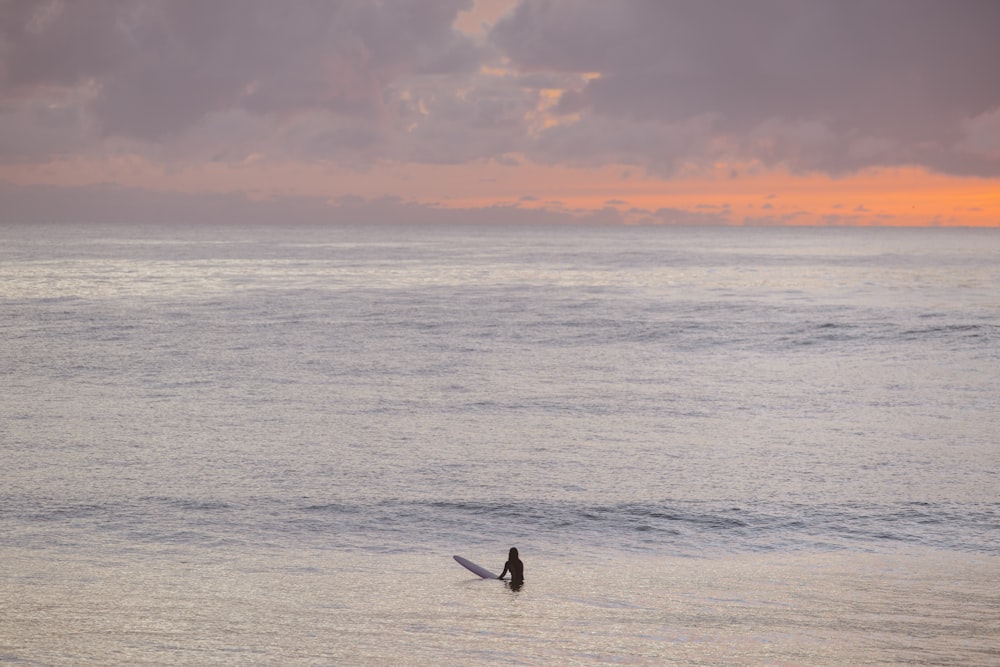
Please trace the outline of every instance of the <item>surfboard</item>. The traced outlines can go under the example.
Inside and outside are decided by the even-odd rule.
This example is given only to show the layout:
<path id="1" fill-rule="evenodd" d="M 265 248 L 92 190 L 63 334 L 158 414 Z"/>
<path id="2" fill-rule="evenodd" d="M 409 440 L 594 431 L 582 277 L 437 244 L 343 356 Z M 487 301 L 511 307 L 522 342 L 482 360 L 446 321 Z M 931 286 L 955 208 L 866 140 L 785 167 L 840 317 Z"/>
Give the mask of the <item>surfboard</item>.
<path id="1" fill-rule="evenodd" d="M 482 578 L 493 579 L 497 579 L 497 576 L 484 568 L 460 556 L 456 555 L 452 557 L 464 567 Z"/>

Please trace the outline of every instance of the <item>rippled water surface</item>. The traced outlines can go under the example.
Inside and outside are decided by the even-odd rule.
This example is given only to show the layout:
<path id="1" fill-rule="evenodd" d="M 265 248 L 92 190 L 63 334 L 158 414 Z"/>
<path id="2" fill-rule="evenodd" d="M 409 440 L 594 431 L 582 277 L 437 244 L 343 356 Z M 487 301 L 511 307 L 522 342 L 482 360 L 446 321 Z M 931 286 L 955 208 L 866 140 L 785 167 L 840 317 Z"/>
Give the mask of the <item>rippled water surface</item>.
<path id="1" fill-rule="evenodd" d="M 976 230 L 353 227 L 105 226 L 0 226 L 0 360 L 6 387 L 0 398 L 0 662 L 31 664 L 426 664 L 987 664 L 1000 661 L 1000 598 L 993 583 L 1000 573 L 1000 234 Z M 456 552 L 499 571 L 511 544 L 520 547 L 528 581 L 520 591 L 477 579 L 450 560 Z"/>

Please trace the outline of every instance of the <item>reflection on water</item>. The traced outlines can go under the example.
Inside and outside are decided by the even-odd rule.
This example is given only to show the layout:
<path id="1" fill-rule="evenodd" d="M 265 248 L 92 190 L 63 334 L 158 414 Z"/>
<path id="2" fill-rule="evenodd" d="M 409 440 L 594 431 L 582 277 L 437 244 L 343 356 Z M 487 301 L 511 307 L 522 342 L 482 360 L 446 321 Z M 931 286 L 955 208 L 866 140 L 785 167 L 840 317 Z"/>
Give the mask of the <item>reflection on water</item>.
<path id="1" fill-rule="evenodd" d="M 774 230 L 235 227 L 107 228 L 82 226 L 0 227 L 0 369 L 0 661 L 33 664 L 723 664 L 998 664 L 998 449 L 1000 236 L 991 231 Z M 495 566 L 511 543 L 527 552 L 530 582 L 521 587 L 471 577 L 448 556 L 458 551 Z"/>
<path id="2" fill-rule="evenodd" d="M 710 665 L 997 664 L 1000 563 L 993 557 L 959 557 L 930 552 L 894 556 L 855 554 L 754 555 L 713 559 L 664 559 L 623 557 L 572 564 L 553 559 L 532 559 L 532 585 L 523 587 L 472 577 L 446 555 L 358 557 L 339 552 L 257 553 L 245 559 L 214 560 L 208 552 L 180 551 L 170 554 L 109 553 L 101 560 L 75 558 L 68 552 L 61 562 L 37 559 L 29 551 L 8 553 L 0 585 L 0 658 L 52 664 L 404 664 L 431 665 L 608 663 Z"/>

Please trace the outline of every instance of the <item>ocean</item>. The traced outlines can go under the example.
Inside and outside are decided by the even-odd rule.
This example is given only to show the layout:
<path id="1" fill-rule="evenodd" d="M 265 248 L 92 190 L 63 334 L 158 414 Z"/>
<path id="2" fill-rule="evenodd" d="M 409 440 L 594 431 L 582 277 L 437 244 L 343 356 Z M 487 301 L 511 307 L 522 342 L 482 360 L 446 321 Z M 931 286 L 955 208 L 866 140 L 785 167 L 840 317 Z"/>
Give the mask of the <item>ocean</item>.
<path id="1" fill-rule="evenodd" d="M 0 225 L 0 663 L 22 665 L 1000 665 L 1000 230 L 938 229 L 270 225 L 80 225 Z M 478 578 L 452 561 L 456 553 L 499 573 L 512 545 L 526 564 L 523 588 Z"/>

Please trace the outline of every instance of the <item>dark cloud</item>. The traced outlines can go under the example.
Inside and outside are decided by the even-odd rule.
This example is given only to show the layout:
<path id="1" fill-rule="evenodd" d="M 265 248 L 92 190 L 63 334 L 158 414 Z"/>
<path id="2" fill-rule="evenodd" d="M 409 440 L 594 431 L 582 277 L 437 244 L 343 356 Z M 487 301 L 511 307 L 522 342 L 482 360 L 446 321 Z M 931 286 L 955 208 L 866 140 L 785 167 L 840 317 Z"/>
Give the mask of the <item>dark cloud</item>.
<path id="1" fill-rule="evenodd" d="M 839 174 L 869 167 L 911 165 L 962 175 L 1000 176 L 1000 1 L 979 0 L 523 0 L 483 38 L 460 33 L 453 24 L 470 0 L 0 0 L 0 160 L 38 162 L 58 156 L 128 152 L 163 161 L 240 160 L 252 154 L 280 160 L 327 160 L 364 167 L 381 158 L 422 163 L 461 163 L 488 158 L 508 164 L 523 155 L 537 162 L 583 166 L 630 165 L 661 174 L 731 162 L 743 168 L 782 168 Z"/>
<path id="2" fill-rule="evenodd" d="M 3 60 L 0 94 L 7 100 L 57 87 L 69 88 L 90 85 L 94 93 L 89 105 L 101 129 L 107 134 L 164 142 L 213 113 L 241 109 L 252 113 L 279 116 L 317 110 L 374 120 L 387 113 L 383 91 L 394 81 L 404 76 L 453 74 L 476 69 L 480 58 L 478 47 L 451 27 L 455 17 L 472 0 L 395 0 L 387 3 L 362 0 L 298 0 L 286 3 L 267 0 L 121 0 L 58 1 L 8 0 L 0 3 L 0 49 Z"/>
<path id="3" fill-rule="evenodd" d="M 538 106 L 538 92 L 519 86 L 514 77 L 465 77 L 446 86 L 436 79 L 415 81 L 407 90 L 415 109 L 407 116 L 413 119 L 413 124 L 398 136 L 399 155 L 407 159 L 424 163 L 461 163 L 484 157 L 502 159 L 505 154 L 527 150 L 530 140 L 527 131 L 527 118 Z"/>
<path id="4" fill-rule="evenodd" d="M 1000 38 L 1000 4 L 992 0 L 874 0 L 870 2 L 841 2 L 834 0 L 625 0 L 611 3 L 600 0 L 526 0 L 494 29 L 491 36 L 517 67 L 530 71 L 591 72 L 601 74 L 582 89 L 566 93 L 559 104 L 562 112 L 598 116 L 619 123 L 649 123 L 670 128 L 697 118 L 711 125 L 711 133 L 697 138 L 695 150 L 654 144 L 657 152 L 695 158 L 725 156 L 832 172 L 874 165 L 919 164 L 946 171 L 1000 174 L 1000 154 L 980 155 L 968 144 L 963 123 L 1000 108 Z M 646 158 L 668 164 L 678 160 L 652 156 Z"/>
<path id="5" fill-rule="evenodd" d="M 122 187 L 111 184 L 77 187 L 39 186 L 17 186 L 0 180 L 0 201 L 5 202 L 0 212 L 0 224 L 96 223 L 109 224 L 188 224 L 192 222 L 254 224 L 491 224 L 621 224 L 623 216 L 614 209 L 567 211 L 538 208 L 523 208 L 515 204 L 487 206 L 478 208 L 449 208 L 390 197 L 372 199 L 350 196 L 333 201 L 320 196 L 277 196 L 265 199 L 252 199 L 244 193 L 172 193 Z"/>
<path id="6" fill-rule="evenodd" d="M 596 113 L 584 113 L 572 122 L 555 125 L 541 132 L 528 149 L 532 158 L 541 163 L 563 163 L 583 167 L 597 167 L 609 164 L 627 164 L 640 165 L 659 173 L 672 173 L 690 161 L 705 162 L 720 153 L 711 133 L 711 124 L 702 118 L 691 118 L 674 123 L 651 120 L 623 120 Z"/>
<path id="7" fill-rule="evenodd" d="M 727 215 L 720 213 L 712 213 L 674 208 L 660 208 L 650 214 L 648 222 L 658 224 L 687 226 L 726 225 L 732 222 Z"/>

